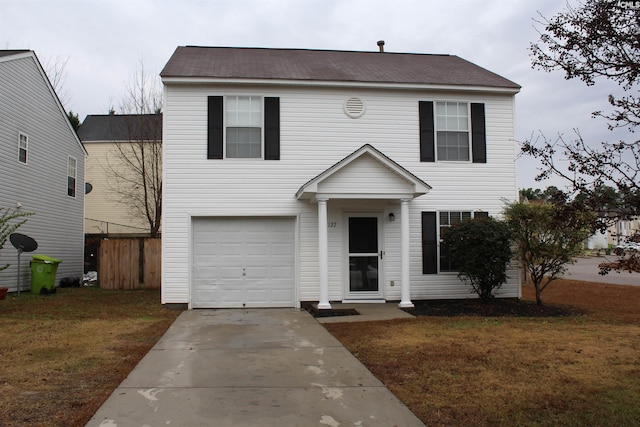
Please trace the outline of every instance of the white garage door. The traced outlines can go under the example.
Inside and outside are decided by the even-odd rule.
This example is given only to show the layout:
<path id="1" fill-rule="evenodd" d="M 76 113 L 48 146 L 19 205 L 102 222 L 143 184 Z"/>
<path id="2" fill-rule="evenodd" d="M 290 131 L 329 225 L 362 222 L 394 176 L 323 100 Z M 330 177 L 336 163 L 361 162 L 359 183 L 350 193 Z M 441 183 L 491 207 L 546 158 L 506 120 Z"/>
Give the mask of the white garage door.
<path id="1" fill-rule="evenodd" d="M 295 283 L 294 220 L 287 218 L 193 218 L 192 303 L 193 308 L 280 307 L 294 307 L 294 289 Z"/>

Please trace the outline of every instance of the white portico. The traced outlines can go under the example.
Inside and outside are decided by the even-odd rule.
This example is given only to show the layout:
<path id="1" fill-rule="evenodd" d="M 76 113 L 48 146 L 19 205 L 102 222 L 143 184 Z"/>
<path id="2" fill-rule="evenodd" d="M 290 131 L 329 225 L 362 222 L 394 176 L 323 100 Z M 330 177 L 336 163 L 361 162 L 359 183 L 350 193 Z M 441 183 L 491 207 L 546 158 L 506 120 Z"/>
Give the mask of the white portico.
<path id="1" fill-rule="evenodd" d="M 319 309 L 331 309 L 329 298 L 329 271 L 328 226 L 327 219 L 328 205 L 331 201 L 356 203 L 378 201 L 380 205 L 399 204 L 400 208 L 401 288 L 401 298 L 400 307 L 412 307 L 410 292 L 410 243 L 409 208 L 412 200 L 428 192 L 432 187 L 372 146 L 366 144 L 303 185 L 296 194 L 297 200 L 308 200 L 318 204 L 318 229 Z M 384 219 L 374 212 L 368 213 L 358 209 L 356 213 L 344 212 L 345 227 L 348 231 L 346 235 L 345 250 L 349 265 L 348 286 L 345 292 L 345 299 L 363 301 L 379 299 L 381 295 L 379 280 L 379 262 L 385 255 L 379 243 L 383 228 Z M 395 220 L 395 215 L 391 214 L 390 220 Z"/>

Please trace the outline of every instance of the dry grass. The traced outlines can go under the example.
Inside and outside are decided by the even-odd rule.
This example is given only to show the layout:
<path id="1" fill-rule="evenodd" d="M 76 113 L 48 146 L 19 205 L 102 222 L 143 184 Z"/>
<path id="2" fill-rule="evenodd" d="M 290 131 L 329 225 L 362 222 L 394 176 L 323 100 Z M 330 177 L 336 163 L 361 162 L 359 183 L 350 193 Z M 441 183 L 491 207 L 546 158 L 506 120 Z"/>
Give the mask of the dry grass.
<path id="1" fill-rule="evenodd" d="M 325 324 L 328 329 L 380 379 L 428 426 L 640 426 L 640 288 L 564 280 L 559 280 L 545 291 L 543 298 L 547 304 L 574 307 L 583 314 L 569 317 L 460 316 L 452 317 L 420 317 L 414 320 L 359 323 Z M 523 286 L 524 300 L 535 300 L 532 286 Z"/>
<path id="2" fill-rule="evenodd" d="M 490 316 L 422 317 L 415 320 L 325 325 L 429 426 L 640 426 L 640 288 L 571 281 L 559 281 L 550 286 L 542 296 L 549 305 L 565 305 L 578 308 L 581 315 L 566 317 L 536 317 Z M 158 291 L 109 291 L 81 288 L 59 290 L 57 296 L 24 295 L 0 301 L 0 357 L 4 363 L 0 375 L 0 426 L 82 426 L 164 332 L 180 312 L 160 307 Z M 523 289 L 525 299 L 533 300 L 533 290 L 527 285 Z"/>
<path id="3" fill-rule="evenodd" d="M 159 291 L 108 291 L 90 288 L 63 288 L 54 295 L 44 296 L 23 293 L 20 297 L 10 296 L 0 303 L 0 358 L 4 365 L 0 372 L 0 426 L 83 426 L 117 386 L 163 334 L 180 312 L 161 307 Z"/>

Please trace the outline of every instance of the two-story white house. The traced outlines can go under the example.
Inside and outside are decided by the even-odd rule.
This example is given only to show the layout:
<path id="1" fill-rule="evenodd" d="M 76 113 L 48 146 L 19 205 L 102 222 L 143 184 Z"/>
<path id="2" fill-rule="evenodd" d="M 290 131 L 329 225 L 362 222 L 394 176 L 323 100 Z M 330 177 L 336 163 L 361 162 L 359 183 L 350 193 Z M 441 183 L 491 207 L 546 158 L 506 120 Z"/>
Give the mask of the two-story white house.
<path id="1" fill-rule="evenodd" d="M 36 254 L 48 255 L 62 260 L 57 272 L 57 280 L 68 277 L 82 278 L 83 268 L 84 234 L 83 230 L 85 185 L 84 172 L 86 153 L 35 53 L 30 50 L 0 50 L 0 171 L 0 206 L 11 210 L 34 213 L 17 232 L 35 239 L 38 244 Z M 29 266 L 31 254 L 22 254 L 21 268 L 18 273 L 17 252 L 7 240 L 0 256 L 0 265 L 11 264 L 10 268 L 0 271 L 0 286 L 6 286 L 12 291 L 18 290 L 18 275 L 21 290 L 29 290 L 31 274 Z"/>
<path id="2" fill-rule="evenodd" d="M 469 286 L 461 282 L 439 245 L 441 230 L 460 220 L 480 215 L 500 215 L 505 202 L 518 200 L 515 159 L 518 149 L 514 138 L 515 98 L 519 85 L 456 56 L 403 53 L 179 46 L 161 73 L 164 89 L 164 161 L 162 303 L 199 308 L 249 307 L 296 307 L 305 302 L 318 302 L 318 308 L 329 309 L 332 302 L 366 302 L 399 301 L 401 307 L 412 307 L 412 300 L 474 297 Z M 498 295 L 502 297 L 520 297 L 519 275 L 513 273 Z"/>

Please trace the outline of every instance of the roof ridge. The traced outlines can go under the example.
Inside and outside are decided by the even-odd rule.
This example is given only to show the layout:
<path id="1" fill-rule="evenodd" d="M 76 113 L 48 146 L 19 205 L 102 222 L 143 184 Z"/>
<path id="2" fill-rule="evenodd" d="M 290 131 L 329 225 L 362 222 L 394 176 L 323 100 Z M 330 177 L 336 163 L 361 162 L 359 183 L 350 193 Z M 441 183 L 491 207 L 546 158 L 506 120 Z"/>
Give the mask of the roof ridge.
<path id="1" fill-rule="evenodd" d="M 455 55 L 440 53 L 426 53 L 404 52 L 385 51 L 381 52 L 378 50 L 358 50 L 336 49 L 304 48 L 263 47 L 255 46 L 212 46 L 190 45 L 185 45 L 177 47 L 179 48 L 217 49 L 240 50 L 253 50 L 276 51 L 285 51 L 316 52 L 339 53 L 362 53 L 366 54 L 375 53 L 381 53 L 394 55 L 409 55 L 434 56 L 457 57 Z"/>

